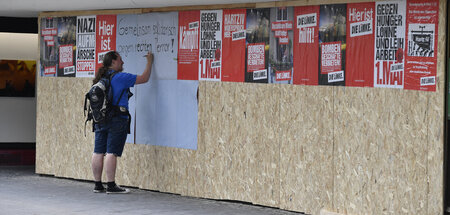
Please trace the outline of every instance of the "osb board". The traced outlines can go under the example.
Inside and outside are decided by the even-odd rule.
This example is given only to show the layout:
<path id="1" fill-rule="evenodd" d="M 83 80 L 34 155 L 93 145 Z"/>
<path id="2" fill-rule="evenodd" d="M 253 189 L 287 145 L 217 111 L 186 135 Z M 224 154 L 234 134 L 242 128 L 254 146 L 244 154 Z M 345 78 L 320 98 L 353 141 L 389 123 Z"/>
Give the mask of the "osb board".
<path id="1" fill-rule="evenodd" d="M 204 175 L 201 171 L 203 168 L 203 155 L 206 149 L 203 140 L 205 135 L 203 131 L 207 128 L 205 128 L 207 122 L 206 117 L 206 106 L 207 100 L 205 82 L 199 82 L 198 111 L 198 129 L 197 146 L 197 150 L 191 153 L 189 157 L 188 164 L 186 168 L 188 170 L 187 177 L 187 195 L 191 196 L 200 197 L 202 194 L 202 189 L 204 181 Z"/>
<path id="2" fill-rule="evenodd" d="M 398 214 L 407 211 L 414 214 L 425 214 L 426 210 L 425 206 L 427 185 L 425 164 L 426 150 L 426 127 L 423 120 L 426 115 L 426 105 L 419 105 L 427 102 L 427 97 L 422 92 L 412 91 L 375 89 L 364 88 L 360 89 L 354 88 L 336 88 L 335 103 L 335 145 L 334 156 L 336 167 L 334 189 L 334 203 L 336 211 L 340 213 L 359 214 L 381 214 L 385 213 Z"/>
<path id="3" fill-rule="evenodd" d="M 52 119 L 51 126 L 56 128 L 56 141 L 53 147 L 55 151 L 52 155 L 55 162 L 54 173 L 57 176 L 85 179 L 90 179 L 90 177 L 86 177 L 89 172 L 90 164 L 90 156 L 83 156 L 92 154 L 93 146 L 93 135 L 91 131 L 91 125 L 87 125 L 86 130 L 86 138 L 84 135 L 84 115 L 83 111 L 84 99 L 84 93 L 88 90 L 91 83 L 91 79 L 57 78 L 51 78 L 48 80 L 53 80 L 55 88 L 54 89 L 55 98 L 54 105 L 54 111 L 50 112 L 47 117 Z M 41 81 L 49 78 L 40 78 Z"/>
<path id="4" fill-rule="evenodd" d="M 92 126 L 89 122 L 85 127 L 85 118 L 83 109 L 85 98 L 85 94 L 89 89 L 92 84 L 92 79 L 88 78 L 83 78 L 79 81 L 74 81 L 73 78 L 66 78 L 65 82 L 61 86 L 60 90 L 63 91 L 70 92 L 60 100 L 66 100 L 63 117 L 69 125 L 67 132 L 62 139 L 61 140 L 70 144 L 68 150 L 72 151 L 68 156 L 70 165 L 73 166 L 70 173 L 73 178 L 91 179 L 90 174 L 91 176 L 91 157 L 94 147 L 94 135 L 92 131 Z M 86 156 L 79 156 L 81 155 L 88 155 Z"/>
<path id="5" fill-rule="evenodd" d="M 304 204 L 301 204 L 301 188 L 297 186 L 300 179 L 302 163 L 299 162 L 300 157 L 304 157 L 299 151 L 301 147 L 299 147 L 301 138 L 304 137 L 305 130 L 303 125 L 304 121 L 303 118 L 305 110 L 303 99 L 299 99 L 305 97 L 305 87 L 301 86 L 292 86 L 292 88 L 286 87 L 281 87 L 282 90 L 280 100 L 283 101 L 280 105 L 280 131 L 281 129 L 280 138 L 280 165 L 280 208 L 288 210 L 298 210 L 306 212 L 306 208 Z"/>
<path id="6" fill-rule="evenodd" d="M 188 185 L 188 171 L 190 164 L 190 156 L 195 151 L 168 147 L 157 146 L 138 144 L 134 144 L 126 143 L 122 157 L 118 161 L 116 180 L 119 184 L 147 189 L 180 194 L 187 195 L 189 186 Z"/>
<path id="7" fill-rule="evenodd" d="M 157 185 L 157 190 L 173 193 L 183 193 L 186 186 L 187 180 L 186 182 L 187 175 L 185 171 L 184 171 L 187 167 L 187 163 L 184 158 L 189 150 L 157 146 L 155 150 L 157 156 L 152 159 L 156 159 L 156 167 L 158 177 L 156 181 Z"/>
<path id="8" fill-rule="evenodd" d="M 212 105 L 217 108 L 218 113 L 217 116 L 217 125 L 212 124 L 212 127 L 217 127 L 213 132 L 217 132 L 216 137 L 217 141 L 217 150 L 222 153 L 218 156 L 217 154 L 219 167 L 217 168 L 220 183 L 215 188 L 221 188 L 221 190 L 216 189 L 215 191 L 221 199 L 231 199 L 231 189 L 233 189 L 233 183 L 234 179 L 230 171 L 233 164 L 237 160 L 233 160 L 231 154 L 236 141 L 240 141 L 235 137 L 241 127 L 238 127 L 236 122 L 243 119 L 244 115 L 243 111 L 236 111 L 241 108 L 235 106 L 237 97 L 236 92 L 236 83 L 223 83 L 218 86 L 216 83 L 211 89 L 219 90 L 218 99 L 212 99 Z M 243 84 L 237 84 L 240 88 Z M 218 102 L 215 106 L 214 102 Z"/>
<path id="9" fill-rule="evenodd" d="M 53 145 L 57 142 L 56 140 L 57 128 L 51 124 L 56 120 L 52 117 L 49 117 L 58 110 L 56 104 L 56 97 L 55 90 L 56 78 L 38 78 L 37 83 L 37 96 L 36 103 L 37 101 L 36 120 L 36 173 L 45 174 L 54 174 L 53 167 L 54 163 L 52 155 L 55 148 Z"/>
<path id="10" fill-rule="evenodd" d="M 325 87 L 295 86 L 282 86 L 282 90 L 280 114 L 280 193 L 280 208 L 289 210 L 300 211 L 310 214 L 319 214 L 320 208 L 332 208 L 333 184 L 333 123 L 331 123 L 333 118 L 333 88 Z"/>
<path id="11" fill-rule="evenodd" d="M 446 60 L 446 51 L 443 47 L 447 47 L 446 40 L 448 36 L 446 33 L 447 30 L 446 21 L 448 2 L 443 0 L 439 0 L 439 5 L 439 34 L 438 43 L 440 48 L 438 49 L 437 74 L 437 92 L 428 94 L 429 98 L 427 109 L 429 116 L 427 119 L 428 128 L 427 133 L 428 152 L 427 159 L 427 180 L 429 185 L 427 202 L 428 204 L 428 214 L 443 214 L 443 188 L 444 186 L 443 177 L 444 143 L 444 126 L 445 114 L 444 116 L 445 98 L 446 94 L 445 89 L 446 78 L 445 74 L 446 66 L 445 64 Z"/>
<path id="12" fill-rule="evenodd" d="M 444 49 L 438 49 L 438 92 L 423 92 L 392 89 L 279 85 L 235 83 L 200 82 L 198 144 L 197 151 L 155 146 L 127 144 L 123 156 L 119 159 L 117 179 L 119 184 L 201 197 L 238 200 L 315 214 L 322 208 L 343 213 L 370 214 L 442 214 L 443 182 L 443 168 L 444 58 Z M 90 162 L 93 146 L 93 137 L 89 124 L 86 129 L 87 137 L 78 129 L 83 128 L 82 100 L 91 80 L 82 78 L 38 78 L 37 109 L 37 137 L 36 172 L 46 174 L 92 180 Z M 445 47 L 445 1 L 440 1 L 439 47 Z"/>
<path id="13" fill-rule="evenodd" d="M 74 96 L 77 94 L 72 94 L 69 90 L 65 88 L 67 86 L 68 78 L 59 78 L 56 80 L 55 91 L 56 96 L 55 103 L 55 109 L 58 109 L 58 111 L 52 113 L 54 118 L 52 121 L 52 126 L 55 126 L 57 130 L 57 139 L 52 156 L 54 160 L 54 172 L 55 176 L 71 177 L 70 170 L 74 167 L 70 163 L 70 158 L 71 154 L 70 146 L 74 145 L 73 140 L 69 141 L 67 137 L 71 131 L 70 130 L 73 122 L 65 118 L 65 113 L 70 110 L 76 110 L 73 106 L 68 106 L 69 100 L 68 95 Z"/>
<path id="14" fill-rule="evenodd" d="M 443 142 L 444 144 L 444 134 L 445 130 L 443 125 L 444 113 L 443 109 L 444 105 L 444 91 L 443 82 L 444 78 L 441 78 L 442 82 L 442 86 L 440 92 L 430 96 L 428 108 L 429 114 L 427 118 L 428 125 L 427 136 L 427 169 L 427 180 L 429 186 L 427 196 L 428 212 L 427 214 L 443 214 L 443 198 L 444 194 L 443 191 L 444 183 L 443 179 L 444 175 L 443 171 L 444 149 Z"/>
<path id="15" fill-rule="evenodd" d="M 252 176 L 251 162 L 254 162 L 254 143 L 251 136 L 254 124 L 248 119 L 252 116 L 252 105 L 258 104 L 254 98 L 257 84 L 249 84 L 236 84 L 234 88 L 230 89 L 234 91 L 232 112 L 231 116 L 234 121 L 232 125 L 234 128 L 229 132 L 235 132 L 231 134 L 227 134 L 228 139 L 224 139 L 229 148 L 229 156 L 230 163 L 228 171 L 229 177 L 228 195 L 230 199 L 251 202 L 253 198 L 252 194 L 254 180 Z"/>
<path id="16" fill-rule="evenodd" d="M 221 83 L 219 82 L 201 82 L 201 87 L 205 87 L 202 96 L 207 95 L 205 99 L 205 103 L 202 103 L 204 113 L 200 114 L 199 121 L 202 121 L 202 135 L 199 136 L 199 143 L 202 143 L 197 152 L 199 160 L 196 161 L 202 163 L 202 166 L 198 166 L 202 171 L 203 174 L 197 176 L 201 183 L 200 184 L 196 183 L 195 189 L 197 189 L 196 193 L 203 193 L 203 196 L 209 198 L 224 198 L 227 187 L 228 178 L 226 173 L 227 165 L 226 157 L 227 153 L 227 148 L 224 144 L 224 141 L 220 139 L 223 135 L 224 121 L 224 106 L 226 105 L 223 99 L 228 94 L 228 90 L 220 87 Z"/>
<path id="17" fill-rule="evenodd" d="M 367 88 L 336 87 L 334 91 L 334 109 L 335 111 L 333 119 L 334 135 L 333 141 L 334 145 L 334 169 L 334 187 L 333 204 L 336 212 L 347 214 L 346 213 L 354 214 L 363 211 L 362 215 L 370 211 L 365 210 L 367 193 L 367 186 L 371 184 L 372 172 L 370 169 L 370 163 L 375 161 L 373 148 L 377 146 L 380 138 L 378 134 L 378 125 L 377 121 L 380 120 L 379 108 L 380 100 L 383 99 L 384 94 L 379 91 Z"/>
<path id="18" fill-rule="evenodd" d="M 331 208 L 340 212 L 367 213 L 377 214 L 411 212 L 425 214 L 426 206 L 432 204 L 426 200 L 427 196 L 424 144 L 427 130 L 423 125 L 427 108 L 422 105 L 430 93 L 385 89 L 302 86 L 201 82 L 199 108 L 199 138 L 197 151 L 154 146 L 127 144 L 123 157 L 119 161 L 117 183 L 143 188 L 210 198 L 226 198 L 317 214 L 321 208 Z M 92 139 L 83 141 L 83 133 L 80 129 L 83 121 L 72 114 L 83 116 L 81 109 L 84 92 L 91 82 L 82 79 L 68 78 L 43 78 L 55 90 L 54 108 L 59 109 L 61 113 L 48 111 L 43 113 L 55 116 L 60 122 L 48 121 L 47 127 L 57 127 L 58 131 L 49 154 L 43 159 L 52 159 L 48 172 L 58 176 L 91 179 L 90 158 L 92 151 Z M 275 98 L 283 99 L 284 103 L 274 104 Z M 82 144 L 73 154 L 73 144 Z M 40 85 L 39 90 L 49 90 Z M 43 104 L 39 103 L 39 109 L 43 108 Z M 432 189 L 440 186 L 430 185 Z"/>
<path id="19" fill-rule="evenodd" d="M 271 206 L 279 206 L 279 200 L 278 164 L 279 158 L 278 130 L 276 126 L 279 122 L 279 104 L 275 102 L 281 93 L 275 88 L 268 88 L 266 84 L 221 83 L 220 96 L 212 104 L 218 106 L 220 112 L 218 115 L 218 125 L 214 126 L 221 130 L 221 136 L 217 137 L 218 143 L 218 150 L 221 150 L 223 155 L 215 155 L 224 167 L 218 166 L 219 170 L 219 178 L 214 179 L 219 181 L 222 176 L 226 178 L 225 194 L 221 191 L 221 197 L 224 198 L 244 201 Z"/>
<path id="20" fill-rule="evenodd" d="M 251 170 L 255 170 L 251 165 L 258 153 L 255 148 L 260 142 L 257 141 L 253 142 L 247 140 L 256 140 L 254 131 L 257 129 L 248 129 L 250 125 L 257 126 L 251 118 L 256 115 L 252 112 L 263 107 L 256 106 L 268 103 L 262 98 L 255 95 L 259 93 L 264 95 L 265 93 L 259 90 L 255 87 L 246 86 L 242 83 L 221 83 L 218 87 L 214 88 L 219 91 L 218 97 L 210 99 L 212 105 L 218 104 L 217 125 L 211 124 L 212 127 L 219 127 L 220 131 L 219 135 L 215 135 L 218 143 L 218 149 L 223 155 L 217 155 L 224 168 L 221 168 L 222 174 L 220 177 L 225 177 L 225 192 L 221 193 L 222 198 L 231 199 L 237 199 L 244 201 L 254 202 L 256 198 L 252 195 L 256 182 L 256 173 Z M 266 118 L 262 114 L 260 118 Z M 241 91 L 236 89 L 243 89 Z"/>
<path id="21" fill-rule="evenodd" d="M 84 117 L 83 113 L 84 95 L 90 84 L 91 80 L 87 79 L 38 77 L 38 90 L 37 109 L 37 139 L 36 172 L 41 173 L 74 178 L 85 179 L 87 174 L 86 165 L 90 168 L 90 157 L 83 156 L 87 152 L 92 153 L 93 147 L 93 137 L 90 125 L 86 126 L 86 137 L 84 137 Z"/>
<path id="22" fill-rule="evenodd" d="M 244 128 L 247 132 L 248 143 L 252 145 L 251 152 L 246 152 L 254 155 L 250 158 L 249 167 L 249 172 L 253 183 L 251 189 L 252 203 L 270 206 L 279 206 L 280 193 L 279 176 L 280 145 L 279 136 L 281 131 L 279 127 L 280 121 L 280 85 L 269 86 L 265 84 L 249 84 L 247 95 L 252 97 L 253 102 L 246 101 L 248 104 L 245 111 L 247 115 L 245 120 L 252 126 Z"/>

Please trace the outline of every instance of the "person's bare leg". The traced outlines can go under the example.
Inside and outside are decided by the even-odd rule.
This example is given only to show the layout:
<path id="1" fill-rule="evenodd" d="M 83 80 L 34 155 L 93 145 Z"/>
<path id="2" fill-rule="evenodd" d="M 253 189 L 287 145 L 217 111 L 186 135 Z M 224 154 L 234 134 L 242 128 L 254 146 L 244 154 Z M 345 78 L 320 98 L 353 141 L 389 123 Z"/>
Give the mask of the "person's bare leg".
<path id="1" fill-rule="evenodd" d="M 115 177 L 117 162 L 117 156 L 113 154 L 107 154 L 105 159 L 105 163 L 107 182 L 107 188 L 106 193 L 128 193 L 131 191 L 128 189 L 121 188 L 115 184 Z"/>
<path id="2" fill-rule="evenodd" d="M 105 163 L 106 167 L 106 172 L 107 182 L 114 182 L 115 180 L 116 167 L 117 161 L 117 157 L 113 154 L 107 154 L 106 156 Z"/>
<path id="3" fill-rule="evenodd" d="M 93 153 L 92 160 L 92 169 L 94 177 L 94 180 L 98 182 L 99 181 L 101 181 L 103 168 L 103 161 L 104 155 L 102 154 Z"/>

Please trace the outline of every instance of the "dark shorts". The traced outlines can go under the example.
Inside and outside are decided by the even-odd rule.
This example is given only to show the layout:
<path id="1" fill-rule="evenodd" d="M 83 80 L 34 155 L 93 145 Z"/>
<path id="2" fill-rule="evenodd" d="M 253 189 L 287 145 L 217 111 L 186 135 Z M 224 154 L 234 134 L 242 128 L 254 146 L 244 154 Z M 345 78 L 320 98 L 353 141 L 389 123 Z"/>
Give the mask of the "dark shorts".
<path id="1" fill-rule="evenodd" d="M 126 140 L 127 135 L 128 123 L 128 119 L 118 116 L 113 117 L 109 123 L 101 124 L 95 124 L 95 142 L 94 153 L 101 154 L 106 154 L 104 153 L 113 154 L 120 157 L 122 154 Z"/>

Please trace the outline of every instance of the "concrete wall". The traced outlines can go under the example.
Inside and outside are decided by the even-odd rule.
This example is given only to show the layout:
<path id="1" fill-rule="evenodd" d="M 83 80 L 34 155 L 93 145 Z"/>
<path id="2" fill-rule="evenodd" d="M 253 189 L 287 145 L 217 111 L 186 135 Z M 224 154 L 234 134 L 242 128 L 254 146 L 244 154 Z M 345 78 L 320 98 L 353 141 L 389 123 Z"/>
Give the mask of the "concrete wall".
<path id="1" fill-rule="evenodd" d="M 0 97 L 0 142 L 36 142 L 36 97 L 30 98 L 22 97 Z M 8 33 L 0 33 L 0 59 L 11 60 L 37 60 L 39 55 L 38 46 L 38 34 Z"/>

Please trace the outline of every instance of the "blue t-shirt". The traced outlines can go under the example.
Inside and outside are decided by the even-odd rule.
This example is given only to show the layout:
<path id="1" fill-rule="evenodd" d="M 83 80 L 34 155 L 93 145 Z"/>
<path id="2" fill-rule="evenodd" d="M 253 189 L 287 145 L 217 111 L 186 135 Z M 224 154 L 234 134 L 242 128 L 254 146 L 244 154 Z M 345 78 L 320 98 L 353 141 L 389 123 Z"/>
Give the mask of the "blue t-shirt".
<path id="1" fill-rule="evenodd" d="M 113 94 L 113 105 L 117 105 L 120 106 L 128 108 L 127 109 L 127 111 L 129 106 L 128 103 L 128 88 L 132 87 L 134 86 L 136 81 L 137 75 L 132 74 L 128 73 L 120 72 L 114 75 L 111 81 Z M 115 71 L 111 70 L 110 69 L 109 73 L 113 73 Z M 121 101 L 117 102 L 119 98 L 120 96 L 120 100 Z M 121 95 L 123 91 L 123 95 L 121 97 Z"/>

